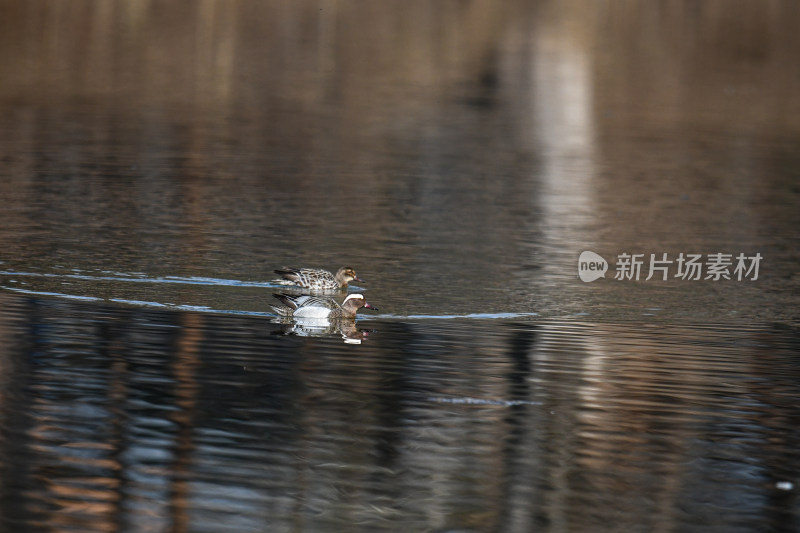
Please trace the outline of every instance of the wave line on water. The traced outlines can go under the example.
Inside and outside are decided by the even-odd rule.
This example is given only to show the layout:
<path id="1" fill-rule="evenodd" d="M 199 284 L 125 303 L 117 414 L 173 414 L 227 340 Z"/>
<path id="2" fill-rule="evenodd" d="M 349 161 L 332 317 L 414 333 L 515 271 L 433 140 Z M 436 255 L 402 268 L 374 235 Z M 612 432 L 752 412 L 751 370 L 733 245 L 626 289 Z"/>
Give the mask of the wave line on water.
<path id="1" fill-rule="evenodd" d="M 222 278 L 170 276 L 156 277 L 138 276 L 130 274 L 123 274 L 100 276 L 85 274 L 67 274 L 39 272 L 9 271 L 0 271 L 0 275 L 6 276 L 29 277 L 56 278 L 76 279 L 84 281 L 112 281 L 142 283 L 153 283 L 176 284 L 224 286 L 256 287 L 277 288 L 279 284 L 271 282 L 247 281 Z"/>
<path id="2" fill-rule="evenodd" d="M 118 298 L 108 299 L 109 302 L 148 307 L 157 307 L 166 308 L 174 310 L 195 312 L 221 314 L 270 317 L 278 317 L 275 313 L 255 311 L 214 309 L 213 307 L 185 304 L 165 304 L 157 302 L 124 299 Z"/>
<path id="3" fill-rule="evenodd" d="M 206 306 L 164 303 L 144 300 L 137 300 L 118 298 L 105 298 L 90 296 L 78 295 L 48 291 L 40 291 L 4 286 L 0 286 L 1 289 L 23 294 L 35 296 L 43 296 L 85 301 L 100 302 L 108 302 L 142 307 L 159 308 L 183 311 L 201 312 L 219 314 L 242 315 L 251 316 L 278 317 L 275 313 L 239 310 L 226 310 L 216 309 Z"/>
<path id="4" fill-rule="evenodd" d="M 389 319 L 418 320 L 441 319 L 502 319 L 538 316 L 539 314 L 535 312 L 501 312 L 497 313 L 479 313 L 457 314 L 446 314 L 438 315 L 430 314 L 408 315 L 381 314 L 368 316 L 373 319 Z"/>
<path id="5" fill-rule="evenodd" d="M 526 400 L 501 400 L 466 397 L 430 397 L 426 399 L 433 402 L 449 404 L 466 405 L 508 406 L 529 405 L 542 405 L 542 402 Z"/>
<path id="6" fill-rule="evenodd" d="M 103 299 L 98 297 L 67 294 L 47 291 L 36 291 L 11 287 L 3 286 L 1 288 L 5 290 L 31 295 L 48 296 L 58 297 L 76 300 L 93 301 L 103 301 Z"/>
<path id="7" fill-rule="evenodd" d="M 147 307 L 220 314 L 272 317 L 277 317 L 276 313 L 230 309 L 216 309 L 208 306 L 159 302 L 144 300 L 117 298 L 107 298 L 92 296 L 78 295 L 53 291 L 40 291 L 4 285 L 0 285 L 0 289 L 31 295 L 55 297 L 76 300 L 118 303 L 128 305 Z M 471 319 L 488 320 L 520 318 L 538 316 L 537 312 L 506 312 L 500 313 L 441 314 L 397 315 L 392 314 L 366 315 L 359 316 L 357 320 L 438 320 Z M 56 275 L 30 273 L 30 275 L 52 277 Z M 0 272 L 0 274 L 7 274 L 7 272 Z M 95 277 L 91 279 L 102 279 Z"/>

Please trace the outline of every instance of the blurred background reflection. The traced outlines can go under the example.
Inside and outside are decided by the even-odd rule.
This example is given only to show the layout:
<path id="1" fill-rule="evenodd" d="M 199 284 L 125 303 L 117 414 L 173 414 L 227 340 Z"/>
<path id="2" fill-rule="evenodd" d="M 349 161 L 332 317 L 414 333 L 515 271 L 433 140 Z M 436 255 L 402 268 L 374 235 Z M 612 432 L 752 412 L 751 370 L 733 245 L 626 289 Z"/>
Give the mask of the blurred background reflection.
<path id="1" fill-rule="evenodd" d="M 789 1 L 382 1 L 0 1 L 0 484 L 0 529 L 11 531 L 721 531 L 797 531 L 798 324 L 800 192 L 800 4 Z M 366 335 L 361 345 L 343 343 L 342 332 L 312 336 L 271 323 L 272 270 L 283 266 L 335 268 L 354 265 L 379 313 L 364 313 L 355 328 Z M 616 260 L 623 253 L 762 255 L 759 279 L 710 281 L 664 280 L 614 280 Z M 605 279 L 586 284 L 577 277 L 578 255 L 592 250 L 612 263 Z"/>

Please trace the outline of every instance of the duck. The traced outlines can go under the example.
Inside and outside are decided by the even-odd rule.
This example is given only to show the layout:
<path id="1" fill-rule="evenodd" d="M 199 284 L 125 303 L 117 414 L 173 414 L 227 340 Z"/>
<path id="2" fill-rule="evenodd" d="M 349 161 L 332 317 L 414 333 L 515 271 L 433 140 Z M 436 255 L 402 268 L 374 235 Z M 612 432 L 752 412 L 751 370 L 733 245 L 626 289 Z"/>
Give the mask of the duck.
<path id="1" fill-rule="evenodd" d="M 320 269 L 302 268 L 297 269 L 285 267 L 281 269 L 273 270 L 282 277 L 281 283 L 313 290 L 336 290 L 346 288 L 351 281 L 364 282 L 364 280 L 358 278 L 353 268 L 345 266 L 340 268 L 335 275 L 328 271 Z"/>
<path id="2" fill-rule="evenodd" d="M 272 322 L 281 324 L 280 328 L 271 334 L 278 335 L 305 337 L 323 337 L 340 335 L 345 344 L 361 344 L 372 332 L 372 330 L 366 330 L 358 327 L 356 321 L 351 319 L 298 319 L 290 320 L 283 318 L 277 318 Z"/>
<path id="3" fill-rule="evenodd" d="M 363 307 L 368 309 L 379 310 L 367 302 L 361 294 L 355 293 L 348 295 L 340 306 L 333 298 L 304 295 L 293 295 L 282 293 L 273 294 L 283 305 L 270 306 L 281 317 L 289 317 L 311 319 L 355 319 L 357 311 Z"/>

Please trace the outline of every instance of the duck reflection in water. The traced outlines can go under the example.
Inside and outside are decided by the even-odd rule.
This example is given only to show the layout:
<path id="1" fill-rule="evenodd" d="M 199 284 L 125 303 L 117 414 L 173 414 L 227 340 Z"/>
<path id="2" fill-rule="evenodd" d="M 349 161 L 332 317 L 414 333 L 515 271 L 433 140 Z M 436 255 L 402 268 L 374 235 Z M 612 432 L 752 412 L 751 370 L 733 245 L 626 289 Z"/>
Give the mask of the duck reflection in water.
<path id="1" fill-rule="evenodd" d="M 340 334 L 345 344 L 359 344 L 376 330 L 358 328 L 354 319 L 298 319 L 286 321 L 288 319 L 279 319 L 274 322 L 282 324 L 280 328 L 272 333 L 278 335 L 291 335 L 303 337 L 319 337 Z"/>
<path id="2" fill-rule="evenodd" d="M 333 298 L 304 295 L 292 295 L 283 293 L 273 294 L 283 304 L 271 306 L 278 315 L 280 323 L 285 324 L 280 333 L 304 336 L 320 336 L 338 333 L 349 343 L 360 343 L 370 332 L 356 327 L 355 320 L 357 311 L 362 308 L 379 310 L 367 302 L 361 294 L 349 294 L 340 306 Z"/>

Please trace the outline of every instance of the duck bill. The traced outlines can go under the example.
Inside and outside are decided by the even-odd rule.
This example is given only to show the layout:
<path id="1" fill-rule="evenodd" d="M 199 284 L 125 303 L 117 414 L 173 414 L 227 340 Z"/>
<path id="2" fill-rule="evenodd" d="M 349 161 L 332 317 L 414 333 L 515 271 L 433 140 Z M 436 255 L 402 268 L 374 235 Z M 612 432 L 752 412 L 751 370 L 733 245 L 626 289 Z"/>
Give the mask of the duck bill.
<path id="1" fill-rule="evenodd" d="M 366 302 L 365 301 L 364 306 L 366 308 L 376 311 L 380 310 L 377 307 L 373 306 Z"/>
<path id="2" fill-rule="evenodd" d="M 357 277 L 353 277 L 353 281 L 362 282 L 360 283 L 364 283 L 366 282 L 362 279 Z"/>

